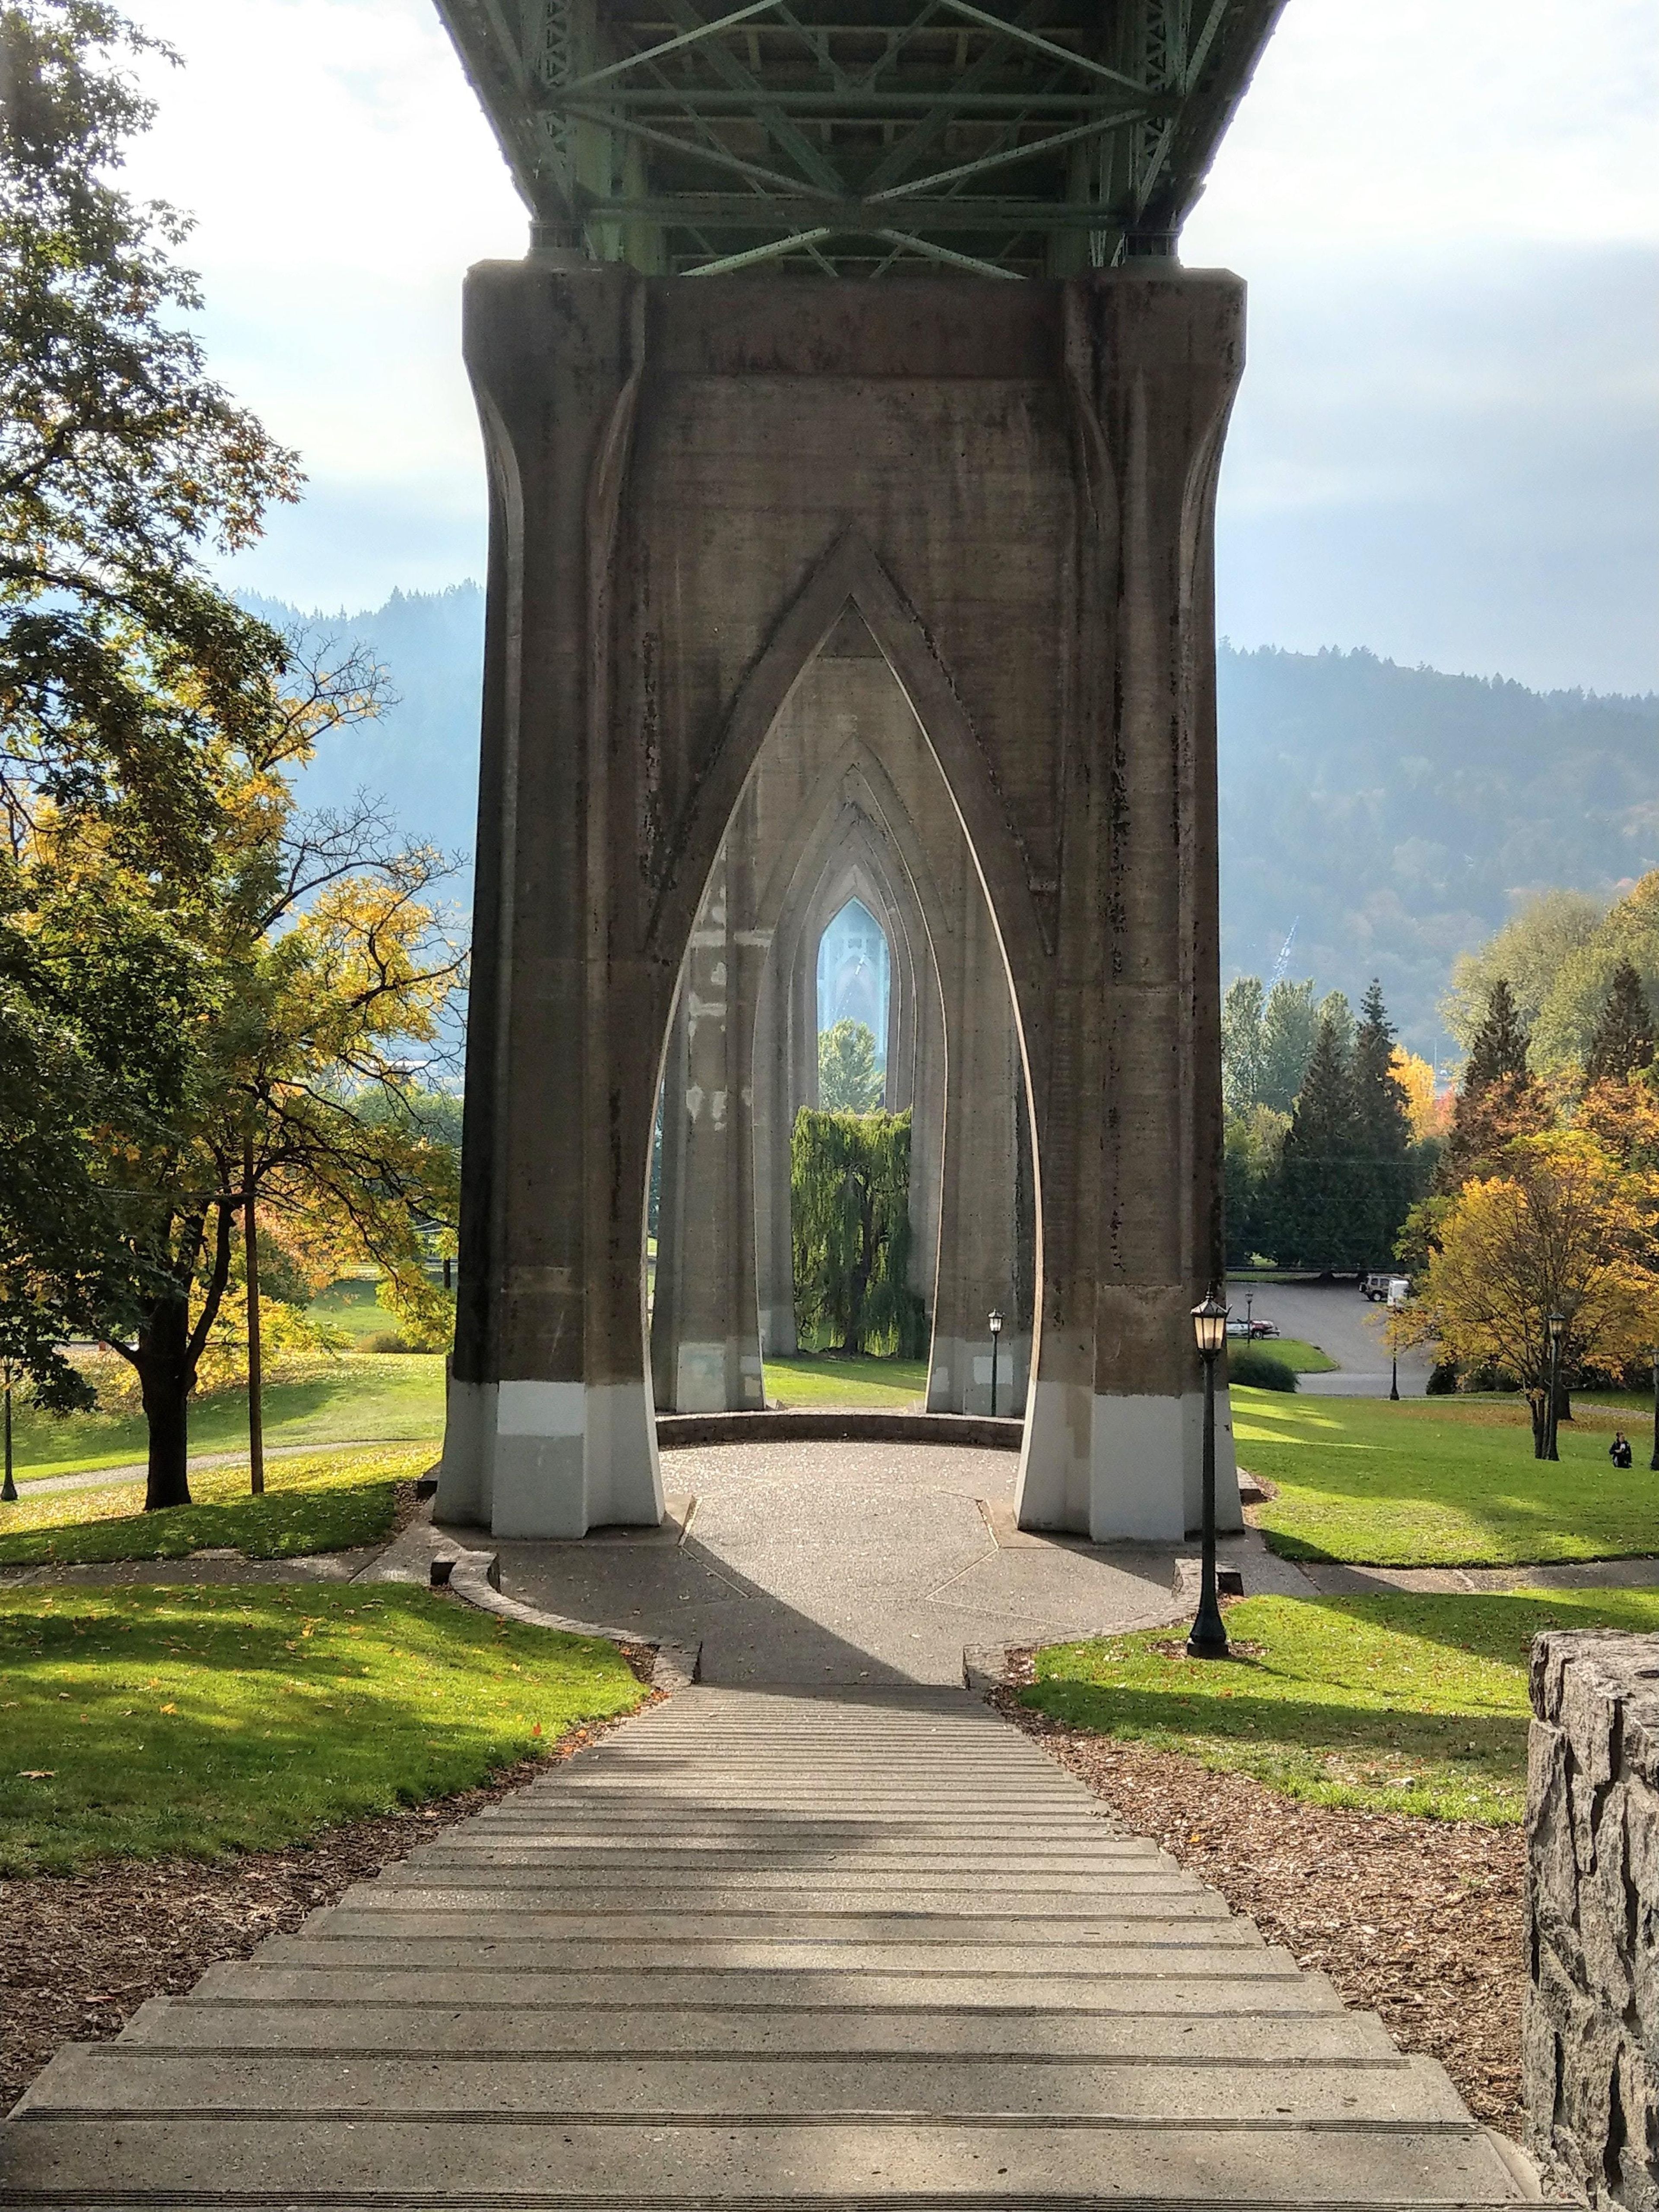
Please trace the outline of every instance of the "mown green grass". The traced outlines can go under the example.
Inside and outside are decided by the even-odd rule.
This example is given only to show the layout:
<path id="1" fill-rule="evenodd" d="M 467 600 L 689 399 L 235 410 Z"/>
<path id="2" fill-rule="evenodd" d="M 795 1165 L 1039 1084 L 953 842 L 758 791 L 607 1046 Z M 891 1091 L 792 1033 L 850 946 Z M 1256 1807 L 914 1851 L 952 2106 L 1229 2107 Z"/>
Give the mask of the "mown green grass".
<path id="1" fill-rule="evenodd" d="M 787 1407 L 867 1407 L 901 1411 L 915 1407 L 927 1397 L 927 1361 L 817 1353 L 767 1358 L 763 1373 L 766 1401 Z"/>
<path id="2" fill-rule="evenodd" d="M 1517 1822 L 1524 1814 L 1530 1639 L 1542 1629 L 1600 1626 L 1659 1632 L 1659 1590 L 1416 1596 L 1395 1595 L 1321 1601 L 1265 1597 L 1227 1607 L 1228 1634 L 1244 1648 L 1231 1662 L 1188 1661 L 1182 1650 L 1182 1628 L 1055 1646 L 1037 1653 L 1036 1685 L 1023 1701 L 1074 1728 L 1131 1739 L 1195 1759 L 1212 1770 L 1243 1771 L 1291 1795 L 1320 1803 L 1500 1823 Z"/>
<path id="3" fill-rule="evenodd" d="M 209 1860 L 231 1850 L 291 1845 L 331 1825 L 473 1787 L 499 1768 L 549 1748 L 575 1723 L 634 1710 L 643 1690 L 611 1644 L 513 1624 L 412 1588 L 287 1585 L 0 1592 L 0 1875 L 69 1871 L 100 1859 L 179 1853 Z"/>
<path id="4" fill-rule="evenodd" d="M 266 1445 L 436 1440 L 441 1437 L 444 1414 L 443 1358 L 438 1354 L 378 1355 L 363 1353 L 319 1362 L 319 1371 L 302 1381 L 273 1382 L 263 1393 Z M 101 1412 L 56 1418 L 20 1401 L 14 1410 L 17 1480 L 139 1462 L 147 1452 L 147 1431 L 142 1414 Z M 193 1401 L 190 1419 L 190 1449 L 195 1454 L 247 1449 L 246 1394 L 240 1386 L 204 1394 Z"/>
<path id="5" fill-rule="evenodd" d="M 382 1540 L 392 1529 L 396 1483 L 415 1478 L 430 1463 L 430 1449 L 422 1447 L 301 1455 L 268 1462 L 264 1495 L 251 1497 L 246 1468 L 198 1469 L 190 1478 L 193 1504 L 145 1513 L 143 1480 L 80 1490 L 27 1493 L 14 1504 L 0 1505 L 0 1565 L 67 1564 L 179 1558 L 209 1548 L 230 1548 L 254 1559 L 278 1559 L 341 1550 Z"/>
<path id="6" fill-rule="evenodd" d="M 1319 1347 L 1308 1341 L 1285 1337 L 1259 1339 L 1248 1347 L 1243 1339 L 1230 1339 L 1229 1353 L 1249 1348 L 1278 1359 L 1297 1373 L 1316 1373 L 1334 1371 L 1338 1364 Z"/>
<path id="7" fill-rule="evenodd" d="M 1534 1460 L 1527 1409 L 1515 1400 L 1425 1401 L 1292 1396 L 1240 1388 L 1231 1393 L 1235 1435 L 1241 1462 L 1279 1486 L 1279 1497 L 1252 1514 L 1274 1550 L 1285 1557 L 1390 1565 L 1547 1563 L 1659 1553 L 1659 1480 L 1640 1455 L 1631 1471 L 1614 1471 L 1607 1453 L 1616 1423 L 1630 1431 L 1629 1417 L 1581 1402 L 1573 1424 L 1562 1425 L 1558 1463 Z"/>

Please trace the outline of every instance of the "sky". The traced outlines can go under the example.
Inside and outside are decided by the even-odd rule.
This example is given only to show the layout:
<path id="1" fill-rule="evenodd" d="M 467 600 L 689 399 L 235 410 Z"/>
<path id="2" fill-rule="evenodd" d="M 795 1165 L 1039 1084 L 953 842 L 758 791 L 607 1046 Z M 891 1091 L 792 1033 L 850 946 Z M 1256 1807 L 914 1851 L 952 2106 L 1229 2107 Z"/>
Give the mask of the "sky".
<path id="1" fill-rule="evenodd" d="M 1231 267 L 1249 283 L 1249 364 L 1230 434 L 1218 509 L 1218 627 L 1240 646 L 1364 647 L 1402 663 L 1610 692 L 1659 687 L 1659 9 L 1635 0 L 1291 0 L 1182 241 L 1188 265 Z M 459 281 L 471 262 L 523 252 L 525 214 L 428 0 L 125 0 L 129 15 L 179 50 L 183 67 L 147 70 L 161 110 L 128 165 L 130 183 L 195 213 L 190 253 L 208 295 L 201 325 L 216 374 L 304 457 L 309 495 L 229 570 L 234 582 L 307 607 L 356 609 L 483 574 L 485 507 L 481 449 L 459 349 Z"/>

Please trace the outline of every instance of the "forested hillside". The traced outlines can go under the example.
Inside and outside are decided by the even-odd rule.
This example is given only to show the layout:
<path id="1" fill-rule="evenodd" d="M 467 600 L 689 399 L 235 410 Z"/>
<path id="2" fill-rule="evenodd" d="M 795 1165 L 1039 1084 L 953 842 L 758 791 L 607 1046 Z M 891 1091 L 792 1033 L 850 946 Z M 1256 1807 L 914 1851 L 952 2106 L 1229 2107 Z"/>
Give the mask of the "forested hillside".
<path id="1" fill-rule="evenodd" d="M 1659 864 L 1659 701 L 1533 694 L 1519 685 L 1401 668 L 1365 653 L 1237 653 L 1224 646 L 1218 659 L 1224 975 L 1269 972 L 1293 926 L 1289 972 L 1358 998 L 1376 974 L 1405 1044 L 1434 1059 L 1449 1048 L 1435 1012 L 1456 954 L 1478 945 L 1506 921 L 1519 894 L 1554 884 L 1607 895 Z M 395 594 L 384 608 L 321 625 L 371 645 L 388 667 L 401 703 L 308 773 L 306 797 L 325 804 L 364 785 L 392 799 L 406 828 L 453 849 L 472 845 L 483 595 L 468 583 L 439 594 Z M 257 601 L 271 620 L 294 620 L 293 610 Z"/>

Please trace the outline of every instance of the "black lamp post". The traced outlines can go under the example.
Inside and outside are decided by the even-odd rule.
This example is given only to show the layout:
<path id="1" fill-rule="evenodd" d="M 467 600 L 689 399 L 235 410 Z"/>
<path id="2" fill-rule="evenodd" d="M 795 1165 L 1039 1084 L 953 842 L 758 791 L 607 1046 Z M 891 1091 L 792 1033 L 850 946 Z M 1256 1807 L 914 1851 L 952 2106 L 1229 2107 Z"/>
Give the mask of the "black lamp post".
<path id="1" fill-rule="evenodd" d="M 1567 1318 L 1559 1310 L 1552 1310 L 1547 1316 L 1546 1325 L 1548 1350 L 1548 1400 L 1547 1419 L 1545 1458 L 1549 1461 L 1559 1461 L 1557 1412 L 1559 1395 L 1561 1346 Z"/>
<path id="2" fill-rule="evenodd" d="M 988 1316 L 988 1325 L 991 1339 L 991 1417 L 994 1419 L 997 1414 L 998 1392 L 998 1358 L 1000 1338 L 1003 1325 L 1003 1316 L 1000 1310 L 993 1309 Z"/>
<path id="3" fill-rule="evenodd" d="M 8 1364 L 3 1370 L 3 1484 L 0 1486 L 0 1502 L 16 1502 L 19 1497 L 14 1477 L 13 1420 L 13 1379 L 11 1367 Z"/>
<path id="4" fill-rule="evenodd" d="M 1200 1604 L 1186 1646 L 1188 1657 L 1209 1659 L 1227 1657 L 1230 1647 L 1218 1600 L 1216 1564 L 1214 1376 L 1216 1361 L 1224 1346 L 1228 1310 L 1213 1291 L 1191 1313 L 1198 1349 L 1204 1361 L 1205 1383 L 1202 1475 L 1201 1574 Z"/>
<path id="5" fill-rule="evenodd" d="M 1659 1472 L 1659 1345 L 1656 1345 L 1653 1350 L 1654 1416 L 1654 1437 L 1650 1468 Z"/>
<path id="6" fill-rule="evenodd" d="M 1391 1345 L 1392 1361 L 1390 1399 L 1393 1402 L 1401 1399 L 1398 1385 L 1398 1357 L 1397 1340 L 1392 1340 Z M 1397 1322 L 1398 1315 L 1403 1301 L 1391 1284 L 1388 1296 L 1388 1304 L 1391 1322 Z"/>

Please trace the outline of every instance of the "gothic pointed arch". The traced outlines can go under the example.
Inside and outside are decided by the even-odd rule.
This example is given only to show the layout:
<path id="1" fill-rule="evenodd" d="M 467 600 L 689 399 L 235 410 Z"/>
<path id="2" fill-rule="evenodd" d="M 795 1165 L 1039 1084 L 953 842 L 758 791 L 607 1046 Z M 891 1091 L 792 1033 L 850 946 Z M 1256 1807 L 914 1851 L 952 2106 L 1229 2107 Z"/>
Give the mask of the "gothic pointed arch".
<path id="1" fill-rule="evenodd" d="M 919 618 L 859 531 L 849 528 L 831 546 L 779 621 L 737 692 L 717 749 L 684 814 L 649 926 L 647 951 L 670 958 L 687 939 L 715 854 L 764 741 L 849 604 L 857 609 L 915 714 L 939 767 L 974 856 L 1017 987 L 1036 988 L 1048 949 L 1023 847 L 1000 795 L 991 765 L 969 717 Z"/>

